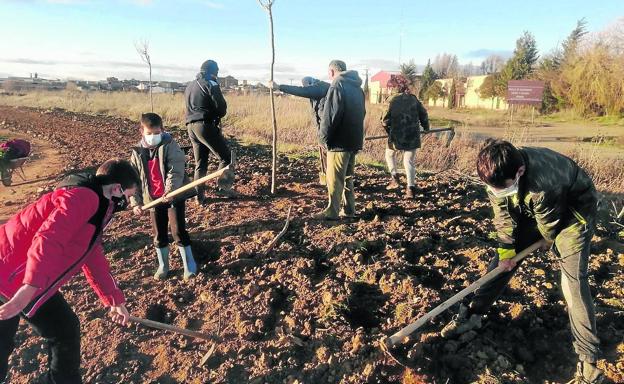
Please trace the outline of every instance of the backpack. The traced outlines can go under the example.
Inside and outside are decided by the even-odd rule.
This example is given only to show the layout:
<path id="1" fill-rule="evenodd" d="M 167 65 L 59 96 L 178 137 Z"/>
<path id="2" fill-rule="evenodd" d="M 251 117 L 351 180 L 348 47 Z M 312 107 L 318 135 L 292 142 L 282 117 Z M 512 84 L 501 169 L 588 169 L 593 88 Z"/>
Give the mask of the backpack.
<path id="1" fill-rule="evenodd" d="M 94 225 L 96 229 L 89 244 L 89 251 L 103 230 L 103 221 L 108 210 L 110 202 L 103 194 L 103 190 L 95 175 L 88 173 L 79 173 L 67 177 L 58 184 L 56 189 L 69 189 L 77 187 L 82 187 L 90 189 L 98 195 L 99 201 L 98 209 L 94 215 L 89 219 L 88 223 Z M 119 209 L 116 205 L 114 212 L 115 212 Z"/>

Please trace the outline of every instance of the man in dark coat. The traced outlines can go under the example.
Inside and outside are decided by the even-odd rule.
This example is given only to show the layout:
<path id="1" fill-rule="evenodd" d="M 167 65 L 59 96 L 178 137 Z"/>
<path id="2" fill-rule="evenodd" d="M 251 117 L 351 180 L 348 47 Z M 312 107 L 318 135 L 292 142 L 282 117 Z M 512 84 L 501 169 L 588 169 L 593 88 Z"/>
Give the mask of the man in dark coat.
<path id="1" fill-rule="evenodd" d="M 363 148 L 364 132 L 365 102 L 364 92 L 361 87 L 362 81 L 356 71 L 347 71 L 346 64 L 339 60 L 333 60 L 329 66 L 328 74 L 332 82 L 326 96 L 320 123 L 319 134 L 320 144 L 327 149 L 327 173 L 326 177 L 329 200 L 328 207 L 314 218 L 328 220 L 337 220 L 340 216 L 351 217 L 355 215 L 355 199 L 353 178 L 356 153 Z"/>
<path id="2" fill-rule="evenodd" d="M 230 172 L 225 172 L 217 181 L 218 189 L 225 194 L 230 195 L 232 183 L 234 179 L 233 164 L 231 164 L 231 152 L 221 132 L 220 121 L 226 115 L 227 105 L 219 86 L 217 77 L 219 68 L 216 62 L 212 60 L 208 60 L 202 64 L 196 79 L 188 83 L 185 91 L 186 109 L 186 124 L 190 140 L 193 147 L 195 162 L 195 180 L 205 176 L 207 172 L 209 154 L 211 153 L 219 159 L 219 169 L 230 164 Z M 205 186 L 197 187 L 197 196 L 198 202 L 203 203 L 205 199 Z"/>

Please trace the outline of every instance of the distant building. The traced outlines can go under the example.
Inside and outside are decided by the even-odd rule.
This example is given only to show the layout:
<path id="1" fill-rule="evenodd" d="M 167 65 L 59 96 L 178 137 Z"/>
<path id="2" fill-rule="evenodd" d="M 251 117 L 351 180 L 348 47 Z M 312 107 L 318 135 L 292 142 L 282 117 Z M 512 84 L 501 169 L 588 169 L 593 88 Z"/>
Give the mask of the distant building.
<path id="1" fill-rule="evenodd" d="M 237 79 L 230 75 L 227 76 L 222 78 L 218 78 L 218 82 L 220 87 L 223 89 L 228 89 L 232 88 L 232 89 L 237 87 L 239 83 Z"/>
<path id="2" fill-rule="evenodd" d="M 382 70 L 374 75 L 370 78 L 369 87 L 369 101 L 374 104 L 381 103 L 385 101 L 390 94 L 390 90 L 388 86 L 388 82 L 394 77 L 401 73 L 397 71 L 386 71 Z"/>
<path id="3" fill-rule="evenodd" d="M 508 105 L 504 98 L 499 97 L 491 98 L 483 98 L 480 96 L 479 89 L 487 77 L 487 75 L 482 75 L 478 76 L 471 76 L 461 79 L 457 79 L 455 85 L 456 91 L 455 98 L 457 107 L 464 108 L 476 108 L 499 109 L 505 110 L 508 109 Z M 446 79 L 439 79 L 435 81 L 440 84 L 443 91 L 444 95 L 438 98 L 430 98 L 427 105 L 434 106 L 448 107 L 448 98 L 454 79 L 448 78 Z"/>
<path id="4" fill-rule="evenodd" d="M 465 90 L 464 106 L 468 108 L 478 108 L 499 109 L 506 110 L 508 109 L 508 105 L 504 98 L 500 97 L 488 98 L 482 98 L 479 94 L 479 89 L 487 77 L 487 75 L 482 75 L 480 76 L 472 76 L 467 78 Z"/>
<path id="5" fill-rule="evenodd" d="M 398 91 L 387 84 L 396 76 L 401 74 L 399 71 L 388 71 L 382 70 L 371 77 L 368 84 L 369 92 L 369 101 L 374 104 L 383 103 L 387 100 L 389 96 L 397 92 Z M 419 73 L 417 77 L 415 86 L 418 88 L 421 76 Z"/>

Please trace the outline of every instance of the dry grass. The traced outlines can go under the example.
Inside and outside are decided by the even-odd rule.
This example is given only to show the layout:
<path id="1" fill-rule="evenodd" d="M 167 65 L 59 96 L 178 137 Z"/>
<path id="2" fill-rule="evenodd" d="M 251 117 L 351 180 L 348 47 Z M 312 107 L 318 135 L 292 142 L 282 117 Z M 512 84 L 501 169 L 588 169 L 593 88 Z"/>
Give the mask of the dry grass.
<path id="1" fill-rule="evenodd" d="M 149 99 L 146 94 L 125 92 L 115 93 L 66 91 L 62 92 L 34 92 L 23 95 L 0 95 L 0 104 L 44 108 L 61 108 L 75 112 L 107 114 L 137 120 L 141 113 L 149 110 Z M 266 95 L 241 95 L 227 94 L 228 114 L 224 122 L 226 133 L 248 142 L 269 144 L 271 136 L 270 101 Z M 309 102 L 304 99 L 285 96 L 277 98 L 276 105 L 280 150 L 290 152 L 305 151 L 316 154 L 317 142 L 316 128 L 312 123 Z M 457 136 L 448 149 L 445 145 L 445 137 L 426 136 L 423 141 L 423 148 L 418 152 L 417 163 L 420 169 L 437 170 L 453 169 L 468 174 L 474 175 L 474 163 L 480 144 L 466 135 Z M 605 192 L 620 193 L 624 190 L 624 160 L 606 161 L 600 158 L 601 144 L 589 147 L 570 146 L 564 153 L 579 162 L 593 177 L 599 189 Z M 471 124 L 496 124 L 506 117 L 504 113 L 495 111 L 450 111 L 438 108 L 430 108 L 432 126 L 442 126 L 461 118 Z M 173 95 L 155 94 L 154 98 L 155 112 L 162 116 L 168 127 L 184 127 L 184 97 L 180 94 Z M 384 162 L 385 139 L 367 142 L 358 160 L 369 164 L 383 166 Z M 367 136 L 385 134 L 379 123 L 384 106 L 380 105 L 368 105 L 365 126 Z M 532 140 L 527 130 L 506 128 L 504 138 L 518 144 L 540 145 Z"/>

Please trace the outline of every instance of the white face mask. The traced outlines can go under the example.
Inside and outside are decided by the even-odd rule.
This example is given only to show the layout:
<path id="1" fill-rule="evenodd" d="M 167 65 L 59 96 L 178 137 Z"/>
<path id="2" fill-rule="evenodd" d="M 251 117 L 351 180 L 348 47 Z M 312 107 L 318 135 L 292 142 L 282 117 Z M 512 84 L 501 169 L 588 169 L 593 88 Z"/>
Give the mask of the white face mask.
<path id="1" fill-rule="evenodd" d="M 517 176 L 513 184 L 510 186 L 506 188 L 502 189 L 496 189 L 492 187 L 488 186 L 488 190 L 497 198 L 502 198 L 512 196 L 518 193 L 519 187 L 519 182 L 520 176 Z"/>
<path id="2" fill-rule="evenodd" d="M 153 134 L 151 135 L 144 135 L 144 139 L 146 144 L 152 147 L 156 146 L 161 143 L 162 139 L 162 134 Z"/>

